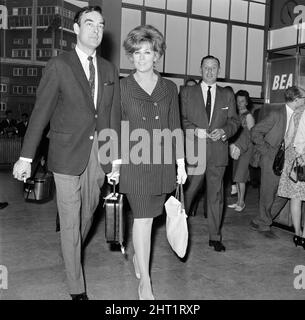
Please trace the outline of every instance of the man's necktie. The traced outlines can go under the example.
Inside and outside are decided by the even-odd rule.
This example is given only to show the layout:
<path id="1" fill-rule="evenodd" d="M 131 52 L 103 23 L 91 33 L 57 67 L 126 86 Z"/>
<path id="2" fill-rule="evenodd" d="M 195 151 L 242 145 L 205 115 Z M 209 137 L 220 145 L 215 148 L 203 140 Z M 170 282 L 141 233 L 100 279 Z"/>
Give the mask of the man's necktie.
<path id="1" fill-rule="evenodd" d="M 206 105 L 206 109 L 208 120 L 208 122 L 210 122 L 211 106 L 211 86 L 208 86 L 207 97 Z"/>
<path id="2" fill-rule="evenodd" d="M 89 83 L 91 91 L 91 95 L 94 102 L 95 85 L 95 68 L 93 64 L 93 57 L 91 56 L 88 57 L 89 63 L 89 70 L 90 74 L 89 79 Z"/>

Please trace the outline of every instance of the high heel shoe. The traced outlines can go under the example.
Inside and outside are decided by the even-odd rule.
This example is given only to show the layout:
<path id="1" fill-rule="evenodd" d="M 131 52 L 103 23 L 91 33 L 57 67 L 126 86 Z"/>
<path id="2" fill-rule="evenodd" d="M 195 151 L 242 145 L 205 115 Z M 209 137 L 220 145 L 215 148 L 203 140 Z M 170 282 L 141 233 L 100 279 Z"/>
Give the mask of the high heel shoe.
<path id="1" fill-rule="evenodd" d="M 136 257 L 137 256 L 133 255 L 133 263 L 134 267 L 135 275 L 137 279 L 140 279 L 140 273 L 138 269 L 138 267 L 136 261 Z"/>
<path id="2" fill-rule="evenodd" d="M 245 204 L 242 206 L 237 205 L 234 210 L 238 212 L 240 212 L 244 210 L 245 208 Z"/>
<path id="3" fill-rule="evenodd" d="M 234 203 L 226 206 L 229 208 L 235 209 L 238 205 L 237 204 L 237 203 Z"/>
<path id="4" fill-rule="evenodd" d="M 300 236 L 294 235 L 293 237 L 293 241 L 296 247 L 299 246 L 303 247 L 304 251 L 305 249 L 305 238 L 304 238 Z"/>

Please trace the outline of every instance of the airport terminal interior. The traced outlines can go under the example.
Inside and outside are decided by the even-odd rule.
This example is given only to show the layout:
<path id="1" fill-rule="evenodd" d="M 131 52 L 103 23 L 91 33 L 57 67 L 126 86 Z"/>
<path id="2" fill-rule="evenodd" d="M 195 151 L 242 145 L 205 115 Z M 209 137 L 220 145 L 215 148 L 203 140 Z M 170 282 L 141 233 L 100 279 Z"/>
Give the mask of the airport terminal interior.
<path id="1" fill-rule="evenodd" d="M 123 41 L 130 30 L 139 25 L 149 24 L 155 26 L 165 35 L 167 48 L 165 54 L 155 67 L 161 76 L 174 82 L 179 92 L 189 79 L 194 79 L 198 84 L 201 79 L 200 60 L 207 55 L 217 56 L 220 62 L 220 70 L 217 81 L 217 85 L 231 87 L 235 93 L 239 90 L 248 91 L 252 101 L 256 121 L 263 118 L 266 107 L 271 108 L 283 102 L 285 90 L 295 84 L 305 90 L 305 0 L 91 0 L 87 1 L 67 0 L 0 0 L 0 32 L 1 40 L 0 55 L 1 70 L 0 75 L 1 88 L 0 123 L 10 114 L 19 130 L 0 134 L 0 204 L 7 203 L 0 211 L 0 300 L 70 300 L 67 285 L 58 227 L 56 197 L 54 190 L 47 201 L 26 201 L 23 182 L 13 178 L 13 165 L 19 158 L 25 132 L 21 134 L 22 123 L 27 123 L 35 104 L 36 91 L 47 61 L 53 57 L 76 48 L 76 39 L 73 30 L 73 19 L 76 11 L 87 5 L 101 5 L 106 22 L 102 44 L 97 52 L 115 65 L 121 78 L 128 76 L 133 67 L 122 46 Z M 236 202 L 236 195 L 231 195 L 232 173 L 231 159 L 224 178 L 224 217 L 222 227 L 222 240 L 227 249 L 219 253 L 209 246 L 209 235 L 205 191 L 203 186 L 195 214 L 188 217 L 189 242 L 186 256 L 180 259 L 171 248 L 166 237 L 166 212 L 156 218 L 153 224 L 150 268 L 153 292 L 157 300 L 304 300 L 305 278 L 305 247 L 295 245 L 293 241 L 294 230 L 288 204 L 273 221 L 270 235 L 250 229 L 250 221 L 259 213 L 260 168 L 249 167 L 250 175 L 246 185 L 245 208 L 239 212 L 227 206 Z M 128 202 L 124 201 L 124 213 L 126 218 L 125 253 L 121 252 L 120 247 L 107 242 L 105 236 L 104 186 L 82 257 L 88 298 L 92 300 L 138 300 L 138 283 L 134 272 L 133 261 L 132 228 L 133 218 Z M 42 155 L 46 153 L 47 137 L 41 144 Z"/>

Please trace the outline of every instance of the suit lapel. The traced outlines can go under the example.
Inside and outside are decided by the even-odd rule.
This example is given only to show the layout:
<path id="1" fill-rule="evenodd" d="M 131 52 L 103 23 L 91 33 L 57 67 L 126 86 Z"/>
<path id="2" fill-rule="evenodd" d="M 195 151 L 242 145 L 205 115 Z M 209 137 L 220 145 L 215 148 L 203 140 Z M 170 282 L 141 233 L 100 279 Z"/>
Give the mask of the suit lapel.
<path id="1" fill-rule="evenodd" d="M 196 117 L 198 119 L 198 123 L 200 126 L 201 127 L 207 129 L 209 125 L 207 116 L 205 103 L 202 90 L 201 84 L 199 83 L 198 85 L 194 87 L 193 97 L 193 101 L 197 101 L 196 102 L 194 105 L 194 110 L 198 109 L 197 110 L 198 118 L 196 114 Z"/>
<path id="2" fill-rule="evenodd" d="M 98 56 L 96 56 L 97 58 L 97 62 L 98 80 L 98 91 L 97 104 L 97 108 L 99 108 L 102 104 L 102 100 L 104 89 L 104 80 L 103 67 L 103 63 L 102 59 Z"/>
<path id="3" fill-rule="evenodd" d="M 72 69 L 75 75 L 75 79 L 78 81 L 84 92 L 88 97 L 88 105 L 91 109 L 95 110 L 94 103 L 92 99 L 91 94 L 89 83 L 81 63 L 75 50 L 74 49 L 71 53 L 71 58 L 70 62 L 72 66 Z"/>
<path id="4" fill-rule="evenodd" d="M 282 138 L 283 140 L 286 132 L 287 118 L 287 113 L 286 106 L 285 104 L 282 108 L 282 116 L 283 114 L 282 119 L 283 119 L 282 123 L 283 127 L 282 132 Z"/>

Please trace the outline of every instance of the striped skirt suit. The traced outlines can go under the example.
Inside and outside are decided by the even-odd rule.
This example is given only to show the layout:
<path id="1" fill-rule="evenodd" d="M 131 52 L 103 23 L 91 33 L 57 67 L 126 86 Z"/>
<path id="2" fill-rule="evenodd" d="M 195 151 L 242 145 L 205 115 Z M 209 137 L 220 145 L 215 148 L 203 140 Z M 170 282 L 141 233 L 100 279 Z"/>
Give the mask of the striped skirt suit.
<path id="1" fill-rule="evenodd" d="M 174 190 L 176 186 L 176 159 L 183 158 L 184 156 L 183 144 L 177 148 L 174 138 L 170 145 L 166 144 L 166 148 L 172 148 L 169 150 L 164 150 L 164 140 L 153 141 L 156 137 L 155 130 L 161 130 L 168 129 L 172 131 L 176 129 L 181 129 L 180 122 L 177 87 L 172 81 L 162 78 L 159 73 L 155 71 L 158 77 L 156 85 L 151 95 L 142 89 L 136 81 L 132 72 L 128 77 L 121 79 L 120 83 L 121 89 L 121 97 L 122 125 L 122 163 L 120 173 L 120 192 L 125 193 L 129 202 L 134 218 L 152 218 L 162 214 L 166 195 Z M 171 159 L 165 163 L 163 156 L 166 151 L 167 156 L 169 151 L 171 151 Z M 143 132 L 143 137 L 137 139 L 132 136 L 137 136 L 136 132 Z M 159 161 L 154 161 L 154 152 L 156 157 L 158 151 Z M 181 139 L 183 139 L 182 131 L 177 130 L 181 135 Z M 154 148 L 155 144 L 159 148 Z"/>

